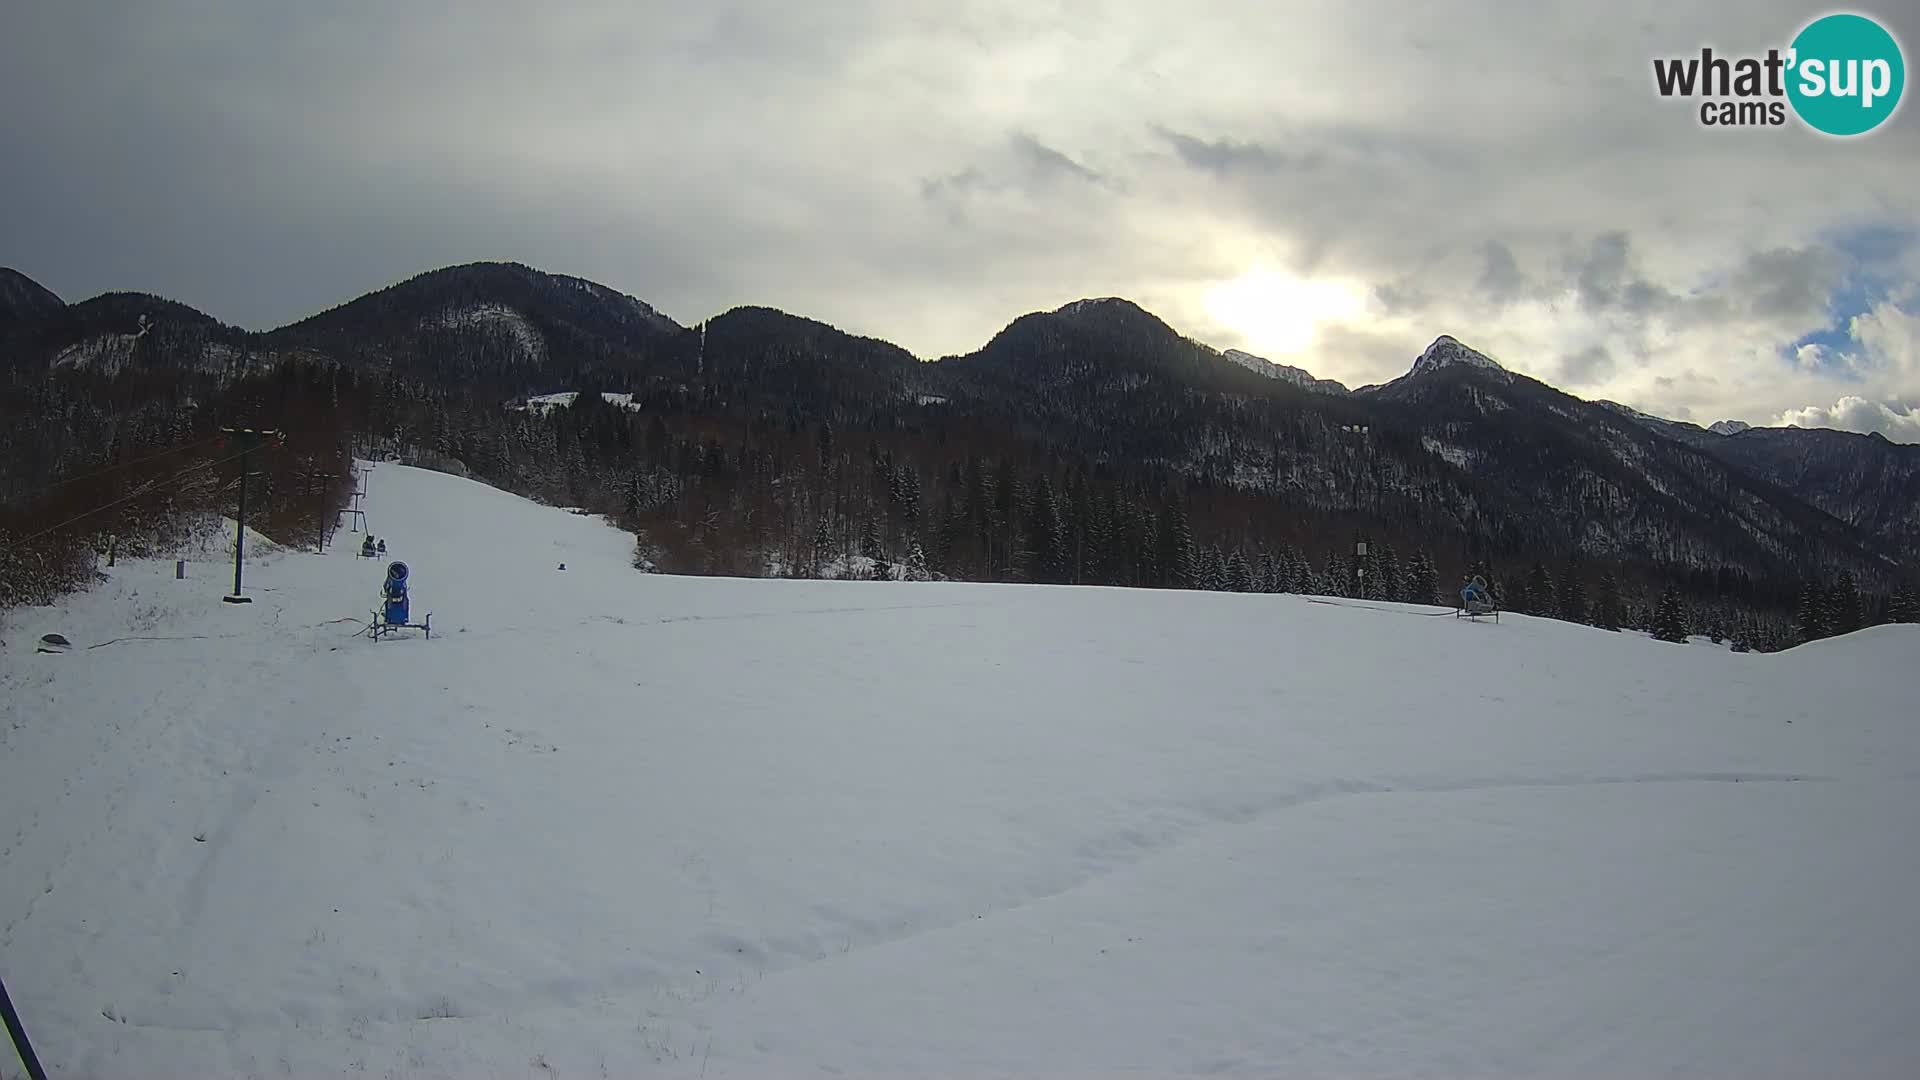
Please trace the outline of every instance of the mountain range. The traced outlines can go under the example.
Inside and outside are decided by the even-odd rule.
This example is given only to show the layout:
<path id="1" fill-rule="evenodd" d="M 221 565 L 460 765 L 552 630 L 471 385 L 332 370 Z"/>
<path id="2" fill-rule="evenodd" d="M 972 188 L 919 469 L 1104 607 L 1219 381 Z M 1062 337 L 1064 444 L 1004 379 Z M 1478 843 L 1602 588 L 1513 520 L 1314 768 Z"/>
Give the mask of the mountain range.
<path id="1" fill-rule="evenodd" d="M 1648 415 L 1612 402 L 1583 400 L 1511 370 L 1452 336 L 1440 334 L 1397 379 L 1356 389 L 1235 350 L 1213 350 L 1124 298 L 1093 298 L 1019 316 L 975 352 L 932 360 L 774 308 L 738 306 L 693 326 L 679 325 L 642 300 L 596 283 L 511 263 L 478 263 L 430 271 L 275 330 L 252 333 L 160 296 L 114 292 L 70 305 L 17 271 L 0 271 L 0 355 L 16 382 L 63 370 L 111 379 L 133 373 L 189 372 L 219 381 L 269 371 L 289 359 L 328 362 L 502 406 L 560 392 L 625 393 L 637 404 L 671 395 L 686 408 L 733 409 L 848 430 L 912 432 L 965 424 L 1100 467 L 1158 471 L 1201 487 L 1270 500 L 1298 517 L 1302 531 L 1380 522 L 1438 548 L 1593 559 L 1789 579 L 1850 571 L 1866 583 L 1886 583 L 1920 562 L 1920 447 L 1834 430 L 1689 424 Z"/>

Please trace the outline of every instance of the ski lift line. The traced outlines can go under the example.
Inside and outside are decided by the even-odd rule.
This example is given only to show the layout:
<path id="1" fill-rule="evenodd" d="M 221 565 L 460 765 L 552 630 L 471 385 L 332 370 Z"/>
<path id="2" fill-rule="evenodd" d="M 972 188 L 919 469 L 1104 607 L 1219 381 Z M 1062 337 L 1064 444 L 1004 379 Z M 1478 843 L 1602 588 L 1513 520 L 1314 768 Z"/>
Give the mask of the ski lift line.
<path id="1" fill-rule="evenodd" d="M 239 459 L 245 452 L 189 467 L 163 480 L 152 481 L 133 492 L 92 509 L 58 524 L 21 538 L 9 547 L 17 548 L 33 540 L 64 528 L 88 517 L 150 493 L 156 488 L 179 480 L 193 473 Z"/>
<path id="2" fill-rule="evenodd" d="M 195 441 L 106 467 L 92 472 L 59 480 L 28 492 L 25 497 L 34 497 L 66 485 L 101 476 L 125 468 L 152 461 L 165 456 L 205 446 L 217 440 L 220 436 L 214 435 Z"/>

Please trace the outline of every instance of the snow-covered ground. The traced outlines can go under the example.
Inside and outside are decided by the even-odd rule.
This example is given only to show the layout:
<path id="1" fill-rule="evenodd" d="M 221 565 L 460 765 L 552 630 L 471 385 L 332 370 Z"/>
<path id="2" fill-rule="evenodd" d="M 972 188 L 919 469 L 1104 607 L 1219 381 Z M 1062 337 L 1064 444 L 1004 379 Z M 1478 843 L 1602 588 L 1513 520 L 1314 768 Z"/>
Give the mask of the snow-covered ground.
<path id="1" fill-rule="evenodd" d="M 0 971 L 54 1077 L 1171 1076 L 1909 1077 L 1920 1074 L 1920 729 L 1912 690 L 1917 628 L 1889 626 L 1767 657 L 1515 617 L 1478 625 L 1386 605 L 1332 606 L 1297 597 L 953 584 L 687 579 L 635 573 L 625 533 L 455 477 L 381 464 L 367 477 L 369 524 L 412 569 L 415 614 L 433 611 L 433 640 L 359 638 L 385 564 L 356 559 L 350 533 L 326 556 L 277 550 L 248 568 L 249 606 L 222 605 L 231 574 L 207 555 L 179 582 L 170 563 L 123 563 L 97 592 L 9 618 L 0 664 Z M 48 630 L 73 640 L 64 656 L 33 651 Z"/>

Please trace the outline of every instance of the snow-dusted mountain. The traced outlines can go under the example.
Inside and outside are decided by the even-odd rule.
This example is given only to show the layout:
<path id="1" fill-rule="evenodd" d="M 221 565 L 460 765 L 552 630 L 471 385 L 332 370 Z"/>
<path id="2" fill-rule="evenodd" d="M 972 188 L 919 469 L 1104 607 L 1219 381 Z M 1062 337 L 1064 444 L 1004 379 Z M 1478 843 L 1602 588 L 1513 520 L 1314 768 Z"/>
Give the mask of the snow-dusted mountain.
<path id="1" fill-rule="evenodd" d="M 1299 367 L 1282 364 L 1236 349 L 1227 349 L 1222 354 L 1223 358 L 1260 375 L 1291 383 L 1308 390 L 1323 393 L 1344 395 L 1350 392 L 1345 385 L 1335 380 L 1319 378 Z"/>
<path id="2" fill-rule="evenodd" d="M 39 318 L 64 307 L 64 303 L 56 294 L 25 275 L 11 268 L 0 267 L 0 329 L 14 322 Z"/>
<path id="3" fill-rule="evenodd" d="M 477 263 L 429 271 L 263 336 L 269 348 L 315 350 L 383 367 L 388 365 L 432 380 L 494 386 L 509 394 L 549 392 L 570 381 L 624 381 L 639 365 L 668 355 L 687 332 L 643 301 L 581 278 L 547 273 L 514 263 Z"/>
<path id="4" fill-rule="evenodd" d="M 1415 361 L 1408 374 L 1415 378 L 1453 365 L 1464 365 L 1504 372 L 1505 368 L 1487 355 L 1469 347 L 1449 335 L 1441 335 L 1434 340 Z"/>
<path id="5" fill-rule="evenodd" d="M 1750 429 L 1751 425 L 1745 422 L 1736 420 L 1721 420 L 1710 425 L 1707 430 L 1715 434 L 1726 436 L 1736 435 Z"/>
<path id="6" fill-rule="evenodd" d="M 886 432 L 945 476 L 953 433 L 964 428 L 990 452 L 1152 473 L 1155 485 L 1193 483 L 1285 500 L 1287 520 L 1308 533 L 1358 514 L 1412 546 L 1444 533 L 1475 544 L 1503 543 L 1502 557 L 1557 560 L 1577 549 L 1643 566 L 1738 567 L 1786 578 L 1850 567 L 1867 579 L 1920 549 L 1920 485 L 1909 484 L 1920 449 L 1844 433 L 1700 428 L 1606 402 L 1585 402 L 1519 374 L 1449 333 L 1433 338 L 1396 380 L 1355 390 L 1240 350 L 1215 351 L 1122 297 L 1095 297 L 1020 316 L 973 353 L 926 362 L 891 344 L 771 308 L 740 306 L 685 329 L 635 298 L 590 282 L 514 264 L 480 263 L 428 272 L 279 330 L 250 334 L 156 297 L 120 294 L 64 307 L 19 281 L 9 290 L 33 316 L 0 332 L 0 347 L 20 371 L 59 365 L 104 376 L 129 370 L 229 375 L 296 357 L 411 381 L 419 400 L 458 399 L 453 416 L 429 424 L 441 442 L 499 447 L 507 432 L 462 430 L 533 396 L 532 412 L 554 412 L 557 392 L 611 393 L 652 422 L 711 416 L 727 428 Z M 38 474 L 21 476 L 22 488 L 48 482 Z"/>

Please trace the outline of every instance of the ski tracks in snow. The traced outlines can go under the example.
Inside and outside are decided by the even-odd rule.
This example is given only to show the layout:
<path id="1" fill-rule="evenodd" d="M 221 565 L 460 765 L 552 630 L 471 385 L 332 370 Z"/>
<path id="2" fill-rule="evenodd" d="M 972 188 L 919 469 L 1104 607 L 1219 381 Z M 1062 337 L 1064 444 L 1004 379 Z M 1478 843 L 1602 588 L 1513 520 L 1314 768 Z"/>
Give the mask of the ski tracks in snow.
<path id="1" fill-rule="evenodd" d="M 350 680 L 342 678 L 343 659 L 326 653 L 321 633 L 309 630 L 282 646 L 254 655 L 237 678 L 217 680 L 218 691 L 198 706 L 192 736 L 182 748 L 181 770 L 205 772 L 208 798 L 196 811 L 192 839 L 205 850 L 174 908 L 184 929 L 199 926 L 206 907 L 207 893 L 235 833 L 262 797 L 293 777 L 326 735 L 305 724 L 304 704 L 332 697 L 338 710 L 352 715 L 365 708 Z"/>
<path id="2" fill-rule="evenodd" d="M 1082 844 L 1061 860 L 1061 872 L 1014 885 L 1010 901 L 1003 881 L 999 901 L 972 903 L 924 919 L 888 920 L 820 906 L 814 915 L 841 928 L 835 941 L 816 931 L 745 939 L 734 933 L 712 934 L 707 942 L 718 959 L 713 968 L 678 977 L 646 966 L 628 966 L 575 977 L 524 984 L 519 994 L 455 992 L 464 1019 L 482 1014 L 515 1015 L 546 1008 L 577 1008 L 589 1001 L 608 1009 L 617 998 L 633 1009 L 648 1001 L 694 1004 L 722 995 L 738 997 L 759 981 L 866 950 L 898 944 L 1049 901 L 1178 848 L 1213 828 L 1249 825 L 1286 810 L 1352 796 L 1441 795 L 1512 789 L 1594 788 L 1607 786 L 1827 782 L 1830 778 L 1803 775 L 1722 771 L 1588 775 L 1500 775 L 1456 780 L 1410 777 L 1381 780 L 1334 780 L 1291 786 L 1266 797 L 1141 809 L 1134 816 L 1138 822 Z M 682 867 L 711 899 L 715 889 L 699 853 L 682 848 Z M 413 1006 L 406 1001 L 368 1002 L 370 1015 L 399 1016 Z M 673 1018 L 648 1010 L 653 1026 L 689 1017 Z"/>
<path id="3" fill-rule="evenodd" d="M 1030 882 L 1018 900 L 976 912 L 975 920 L 1057 897 L 1181 846 L 1213 827 L 1250 825 L 1281 811 L 1351 796 L 1392 795 L 1440 795 L 1514 789 L 1586 788 L 1625 785 L 1829 783 L 1832 778 L 1789 774 L 1697 771 L 1589 776 L 1568 775 L 1496 776 L 1456 780 L 1409 778 L 1385 780 L 1333 780 L 1289 787 L 1266 797 L 1141 809 L 1135 816 L 1139 823 L 1113 831 L 1075 848 L 1068 863 L 1074 868 L 1057 876 Z M 854 949 L 885 945 L 963 924 L 966 918 L 932 921 L 899 932 L 869 934 L 851 944 Z M 833 954 L 822 952 L 820 960 Z"/>

